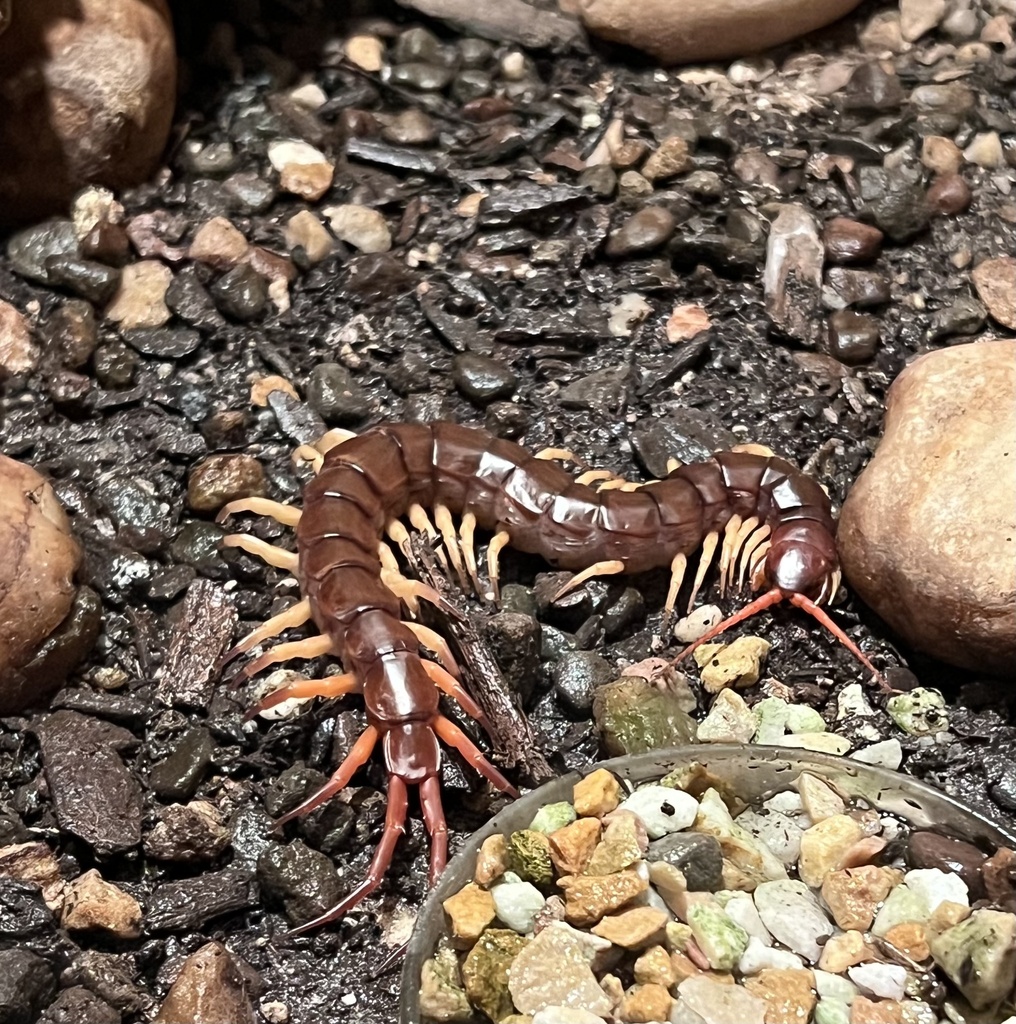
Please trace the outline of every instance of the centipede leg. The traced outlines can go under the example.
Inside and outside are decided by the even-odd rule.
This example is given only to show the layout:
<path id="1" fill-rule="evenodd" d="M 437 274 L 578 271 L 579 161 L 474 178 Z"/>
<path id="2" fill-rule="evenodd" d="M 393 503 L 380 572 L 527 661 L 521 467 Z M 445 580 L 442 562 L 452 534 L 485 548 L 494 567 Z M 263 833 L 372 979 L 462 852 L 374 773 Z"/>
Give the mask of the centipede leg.
<path id="1" fill-rule="evenodd" d="M 298 568 L 298 555 L 272 545 L 258 538 L 245 534 L 232 534 L 224 537 L 221 544 L 226 547 L 237 547 L 275 567 L 285 569 L 292 572 Z"/>
<path id="2" fill-rule="evenodd" d="M 259 515 L 269 517 L 284 525 L 291 527 L 298 525 L 302 514 L 300 509 L 265 498 L 251 497 L 230 502 L 223 507 L 216 516 L 216 522 L 221 523 L 230 516 L 242 512 L 249 512 Z"/>
<path id="3" fill-rule="evenodd" d="M 545 461 L 570 461 L 578 464 L 579 462 L 574 453 L 566 449 L 549 447 L 541 450 L 535 453 L 534 458 Z"/>
<path id="4" fill-rule="evenodd" d="M 597 576 L 618 574 L 624 572 L 625 567 L 623 561 L 617 560 L 609 560 L 596 563 L 581 571 L 559 589 L 553 596 L 551 600 L 556 601 L 567 593 L 580 586 L 588 580 Z"/>
<path id="5" fill-rule="evenodd" d="M 308 813 L 324 803 L 346 786 L 355 773 L 370 757 L 379 735 L 376 726 L 368 726 L 360 736 L 345 759 L 326 784 L 295 808 L 278 819 L 274 824 L 278 828 L 296 818 Z"/>
<path id="6" fill-rule="evenodd" d="M 411 565 L 415 565 L 416 561 L 409 532 L 401 521 L 397 519 L 390 519 L 385 526 L 386 534 L 399 548 L 403 555 Z"/>
<path id="7" fill-rule="evenodd" d="M 222 656 L 218 666 L 220 670 L 237 656 L 243 654 L 267 640 L 282 633 L 288 629 L 298 627 L 306 623 L 311 617 L 311 607 L 308 599 L 304 599 L 293 606 L 270 619 L 246 636 Z"/>
<path id="8" fill-rule="evenodd" d="M 685 658 L 701 645 L 724 632 L 732 626 L 783 600 L 786 595 L 777 587 L 767 592 L 726 619 L 720 622 L 684 649 L 671 663 L 676 664 Z"/>
<path id="9" fill-rule="evenodd" d="M 741 554 L 737 582 L 738 591 L 743 589 L 748 570 L 754 561 L 756 551 L 770 535 L 772 529 L 767 525 L 763 525 L 753 532 L 746 541 Z M 769 545 L 764 545 L 766 552 Z"/>
<path id="10" fill-rule="evenodd" d="M 440 739 L 460 752 L 475 770 L 481 774 L 499 790 L 514 798 L 518 798 L 518 792 L 485 757 L 464 732 L 448 719 L 438 714 L 431 722 L 433 729 Z"/>
<path id="11" fill-rule="evenodd" d="M 475 535 L 476 519 L 473 513 L 468 511 L 463 514 L 459 532 L 462 554 L 468 575 L 477 596 L 481 597 L 481 588 L 477 571 L 475 548 Z"/>
<path id="12" fill-rule="evenodd" d="M 597 481 L 605 481 L 609 482 L 617 479 L 612 471 L 608 470 L 589 470 L 579 475 L 575 478 L 575 483 L 588 486 Z"/>
<path id="13" fill-rule="evenodd" d="M 725 526 L 718 564 L 719 576 L 719 589 L 721 597 L 725 594 L 726 577 L 728 568 L 735 554 L 735 548 L 736 538 L 743 521 L 741 516 L 733 513 Z"/>
<path id="14" fill-rule="evenodd" d="M 429 883 L 433 887 L 444 870 L 447 862 L 448 830 L 442 804 L 440 782 L 437 776 L 428 776 L 419 787 L 419 794 L 424 823 L 431 840 L 430 863 L 428 877 Z"/>
<path id="15" fill-rule="evenodd" d="M 415 529 L 424 533 L 436 548 L 439 559 L 446 572 L 450 569 L 449 558 L 444 549 L 437 546 L 442 537 L 424 508 L 418 504 L 412 504 L 407 511 L 407 515 L 412 525 Z"/>
<path id="16" fill-rule="evenodd" d="M 299 680 L 279 688 L 266 696 L 247 710 L 244 715 L 244 720 L 248 721 L 262 713 L 290 699 L 305 699 L 318 697 L 331 698 L 362 692 L 362 683 L 351 673 L 313 679 Z"/>
<path id="17" fill-rule="evenodd" d="M 701 553 L 697 570 L 687 608 L 689 614 L 692 609 L 697 596 L 713 558 L 718 542 L 719 536 L 718 532 L 714 531 L 706 535 L 702 543 Z"/>
<path id="18" fill-rule="evenodd" d="M 470 717 L 477 721 L 489 735 L 490 731 L 490 723 L 483 711 L 458 680 L 433 662 L 424 661 L 424 668 L 430 678 L 441 691 L 456 701 Z"/>
<path id="19" fill-rule="evenodd" d="M 378 553 L 381 564 L 381 579 L 384 584 L 401 598 L 408 608 L 411 615 L 416 616 L 419 612 L 419 599 L 410 590 L 406 591 L 406 585 L 412 583 L 401 571 L 395 556 L 387 544 L 381 542 L 378 546 Z"/>
<path id="20" fill-rule="evenodd" d="M 454 569 L 460 585 L 464 591 L 468 591 L 469 587 L 465 572 L 458 538 L 450 510 L 447 506 L 438 503 L 434 508 L 434 521 L 442 537 L 445 550 Z"/>
<path id="21" fill-rule="evenodd" d="M 324 462 L 324 455 L 313 446 L 304 444 L 298 447 L 293 453 L 292 459 L 295 464 L 299 465 L 306 464 L 310 465 L 314 474 L 317 475 L 320 471 Z"/>
<path id="22" fill-rule="evenodd" d="M 459 621 L 465 621 L 465 615 L 432 587 L 419 581 L 410 580 L 403 577 L 401 581 L 392 579 L 386 580 L 385 585 L 398 597 L 407 604 L 414 600 L 424 600 L 438 608 L 446 614 Z"/>
<path id="23" fill-rule="evenodd" d="M 238 684 L 252 677 L 271 665 L 292 659 L 311 659 L 335 652 L 332 638 L 325 635 L 317 635 L 301 640 L 280 644 L 260 656 L 239 672 L 232 682 Z"/>
<path id="24" fill-rule="evenodd" d="M 488 545 L 486 558 L 491 587 L 491 598 L 495 605 L 500 605 L 499 569 L 499 555 L 501 550 L 510 543 L 510 536 L 508 532 L 502 529 L 495 533 Z"/>
<path id="25" fill-rule="evenodd" d="M 434 652 L 445 669 L 456 678 L 460 677 L 461 673 L 447 641 L 436 631 L 417 622 L 404 622 L 403 624 L 409 628 L 423 645 Z M 430 663 L 424 663 L 426 667 Z"/>
<path id="26" fill-rule="evenodd" d="M 667 458 L 666 466 L 668 475 L 674 473 L 684 465 L 682 461 L 674 457 Z"/>
<path id="27" fill-rule="evenodd" d="M 314 448 L 323 455 L 326 454 L 334 448 L 348 440 L 355 438 L 357 435 L 355 432 L 341 428 L 333 428 L 327 432 L 313 444 Z"/>
<path id="28" fill-rule="evenodd" d="M 408 793 L 406 783 L 396 775 L 390 774 L 388 779 L 386 819 L 382 835 L 364 881 L 340 902 L 320 916 L 292 930 L 289 934 L 300 934 L 341 918 L 375 890 L 379 886 L 391 864 L 397 842 L 404 832 L 408 805 Z"/>

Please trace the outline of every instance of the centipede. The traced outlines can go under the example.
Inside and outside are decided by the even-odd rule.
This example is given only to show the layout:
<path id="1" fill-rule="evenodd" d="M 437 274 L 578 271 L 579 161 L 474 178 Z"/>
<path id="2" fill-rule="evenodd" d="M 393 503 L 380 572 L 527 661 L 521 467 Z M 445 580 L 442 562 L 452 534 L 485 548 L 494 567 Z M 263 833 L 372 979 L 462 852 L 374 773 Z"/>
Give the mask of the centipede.
<path id="1" fill-rule="evenodd" d="M 338 430 L 296 453 L 314 468 L 299 508 L 263 498 L 245 498 L 224 506 L 218 520 L 240 513 L 262 514 L 296 530 L 295 553 L 243 533 L 229 534 L 223 544 L 239 548 L 295 575 L 302 593 L 299 602 L 256 629 L 225 654 L 223 664 L 311 622 L 318 633 L 264 650 L 235 676 L 238 683 L 288 660 L 335 656 L 344 670 L 338 675 L 290 681 L 248 708 L 248 720 L 290 699 L 362 696 L 367 725 L 329 781 L 275 823 L 278 827 L 319 807 L 342 790 L 380 745 L 387 777 L 387 808 L 382 832 L 364 880 L 335 906 L 294 930 L 302 933 L 342 918 L 381 884 L 406 825 L 410 789 L 415 786 L 430 845 L 429 878 L 432 885 L 447 865 L 448 833 L 441 793 L 442 744 L 454 749 L 495 788 L 513 799 L 519 793 L 464 731 L 440 711 L 442 693 L 490 732 L 483 711 L 465 687 L 449 644 L 438 632 L 415 621 L 421 600 L 461 616 L 444 594 L 401 571 L 412 555 L 410 525 L 433 541 L 462 587 L 495 604 L 499 603 L 499 555 L 508 545 L 573 574 L 554 599 L 595 577 L 670 568 L 670 581 L 663 613 L 669 622 L 697 554 L 686 608 L 691 609 L 712 565 L 717 566 L 720 591 L 747 587 L 759 596 L 695 640 L 675 661 L 744 619 L 785 600 L 815 618 L 882 683 L 880 672 L 825 610 L 841 585 L 831 501 L 821 484 L 784 459 L 750 445 L 686 465 L 672 463 L 664 479 L 630 483 L 603 469 L 575 473 L 573 453 L 555 448 L 536 453 L 478 428 L 438 422 L 383 424 L 356 435 Z M 476 552 L 478 534 L 487 537 L 484 583 Z"/>

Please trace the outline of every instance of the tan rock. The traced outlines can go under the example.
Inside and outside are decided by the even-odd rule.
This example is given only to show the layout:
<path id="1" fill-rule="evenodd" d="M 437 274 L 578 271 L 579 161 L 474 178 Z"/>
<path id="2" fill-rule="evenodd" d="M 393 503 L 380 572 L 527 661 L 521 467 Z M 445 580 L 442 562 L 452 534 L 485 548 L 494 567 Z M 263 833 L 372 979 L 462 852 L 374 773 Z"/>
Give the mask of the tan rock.
<path id="1" fill-rule="evenodd" d="M 840 814 L 829 817 L 805 830 L 801 837 L 801 849 L 798 867 L 800 879 L 813 888 L 819 888 L 828 874 L 840 867 L 844 851 L 864 837 L 864 830 L 860 823 L 848 815 Z"/>
<path id="2" fill-rule="evenodd" d="M 45 701 L 62 682 L 60 674 L 23 672 L 39 648 L 69 614 L 77 589 L 73 579 L 81 560 L 81 551 L 71 532 L 69 521 L 49 483 L 33 469 L 0 454 L 0 715 L 10 715 Z"/>
<path id="3" fill-rule="evenodd" d="M 706 310 L 699 305 L 691 303 L 676 305 L 667 321 L 665 329 L 668 342 L 676 343 L 692 339 L 701 333 L 711 328 L 712 322 Z"/>
<path id="4" fill-rule="evenodd" d="M 1016 382 L 1016 340 L 995 340 L 954 346 L 919 357 L 899 375 L 888 394 L 884 436 L 874 458 L 849 493 L 839 522 L 838 545 L 846 576 L 861 597 L 914 647 L 959 667 L 1006 674 L 1016 661 L 1016 560 L 1011 553 L 1016 535 Z"/>
<path id="5" fill-rule="evenodd" d="M 593 933 L 627 950 L 638 950 L 662 943 L 668 916 L 665 911 L 651 907 L 640 907 L 621 913 L 606 916 L 591 929 Z"/>
<path id="6" fill-rule="evenodd" d="M 226 948 L 216 941 L 203 946 L 185 960 L 153 1024 L 179 1024 L 184 1021 L 191 1022 L 227 1021 L 231 1024 L 255 1024 L 255 1015 L 247 993 L 247 982 Z"/>
<path id="7" fill-rule="evenodd" d="M 915 962 L 922 962 L 931 955 L 926 932 L 924 926 L 917 922 L 906 922 L 894 926 L 888 930 L 882 938 L 896 949 Z"/>
<path id="8" fill-rule="evenodd" d="M 943 136 L 926 136 L 922 142 L 921 157 L 922 163 L 930 170 L 939 175 L 956 174 L 962 165 L 964 159 L 962 151 L 953 140 Z"/>
<path id="9" fill-rule="evenodd" d="M 814 824 L 833 816 L 843 814 L 845 810 L 845 802 L 826 781 L 808 772 L 803 772 L 794 784 L 800 796 L 806 813 Z"/>
<path id="10" fill-rule="evenodd" d="M 850 1024 L 899 1024 L 903 1021 L 902 1008 L 899 1002 L 895 1000 L 870 1000 L 862 996 L 857 996 L 851 1004 L 850 1011 Z"/>
<path id="11" fill-rule="evenodd" d="M 625 994 L 618 1009 L 618 1018 L 626 1024 L 648 1024 L 669 1019 L 673 1001 L 666 987 L 658 984 L 635 984 Z"/>
<path id="12" fill-rule="evenodd" d="M 60 911 L 65 895 L 66 885 L 61 876 L 59 863 L 55 855 L 45 842 L 28 842 L 0 848 L 0 877 L 11 878 L 36 885 L 42 890 L 44 900 L 49 908 L 55 912 Z"/>
<path id="13" fill-rule="evenodd" d="M 267 407 L 269 396 L 275 391 L 282 391 L 298 402 L 299 396 L 293 384 L 285 378 L 277 375 L 268 375 L 254 379 L 252 383 L 250 399 L 252 404 L 259 407 Z"/>
<path id="14" fill-rule="evenodd" d="M 874 958 L 865 941 L 864 935 L 860 931 L 853 930 L 831 936 L 823 947 L 818 966 L 820 970 L 836 974 L 842 973 L 850 967 Z"/>
<path id="15" fill-rule="evenodd" d="M 334 241 L 323 224 L 314 214 L 307 210 L 303 210 L 291 217 L 285 224 L 284 237 L 287 247 L 291 250 L 298 247 L 303 249 L 309 263 L 316 264 L 325 259 L 334 250 Z"/>
<path id="16" fill-rule="evenodd" d="M 466 949 L 473 946 L 485 930 L 496 918 L 496 910 L 492 894 L 475 883 L 468 883 L 462 890 L 445 900 L 442 905 L 451 925 L 452 941 L 459 948 Z"/>
<path id="17" fill-rule="evenodd" d="M 606 827 L 599 842 L 585 868 L 585 873 L 591 875 L 610 875 L 631 866 L 639 861 L 648 844 L 645 828 L 640 819 L 632 812 L 620 809 L 612 812 L 604 821 Z"/>
<path id="18" fill-rule="evenodd" d="M 759 52 L 835 21 L 858 5 L 859 0 L 684 0 L 680 4 L 669 0 L 645 0 L 637 4 L 622 0 L 578 0 L 579 14 L 592 34 L 644 50 L 664 64 L 713 60 Z"/>
<path id="19" fill-rule="evenodd" d="M 503 834 L 497 833 L 488 837 L 483 842 L 478 853 L 474 876 L 474 880 L 478 885 L 487 886 L 505 872 L 508 866 L 507 840 Z"/>
<path id="20" fill-rule="evenodd" d="M 760 677 L 762 665 L 771 647 L 768 641 L 756 636 L 742 636 L 730 643 L 704 644 L 695 650 L 692 656 L 701 669 L 702 683 L 707 692 L 715 694 L 726 687 L 746 688 L 755 684 Z"/>
<path id="21" fill-rule="evenodd" d="M 62 926 L 70 931 L 101 931 L 120 939 L 137 939 L 141 932 L 142 910 L 137 900 L 125 891 L 103 879 L 98 871 L 93 869 L 76 879 L 70 884 L 62 912 Z"/>
<path id="22" fill-rule="evenodd" d="M 64 210 L 75 192 L 91 182 L 119 189 L 148 179 L 159 163 L 170 130 L 176 94 L 176 56 L 170 16 L 166 0 L 76 0 L 72 6 L 61 0 L 35 0 L 18 4 L 9 28 L 0 38 L 0 96 L 5 97 L 0 122 L 0 222 L 29 221 Z"/>
<path id="23" fill-rule="evenodd" d="M 251 247 L 247 239 L 227 218 L 220 216 L 209 220 L 199 227 L 189 248 L 188 254 L 191 259 L 208 264 L 218 269 L 227 269 L 241 262 L 247 255 Z"/>
<path id="24" fill-rule="evenodd" d="M 165 302 L 165 296 L 173 277 L 171 270 L 162 263 L 155 260 L 143 260 L 124 267 L 119 287 L 105 312 L 106 318 L 118 323 L 124 329 L 160 327 L 169 321 L 171 313 Z"/>
<path id="25" fill-rule="evenodd" d="M 990 315 L 1010 329 L 1016 330 L 1016 257 L 1005 256 L 984 261 L 972 270 L 972 279 L 979 296 L 987 307 Z"/>
<path id="26" fill-rule="evenodd" d="M 573 805 L 578 816 L 602 816 L 615 809 L 620 802 L 621 790 L 620 783 L 610 771 L 600 768 L 590 773 L 576 783 L 573 789 Z"/>
<path id="27" fill-rule="evenodd" d="M 671 955 L 663 945 L 653 945 L 636 959 L 633 969 L 635 981 L 642 984 L 657 984 L 668 988 L 678 981 L 677 971 Z"/>
<path id="28" fill-rule="evenodd" d="M 633 870 L 626 870 L 613 875 L 601 876 L 565 876 L 559 879 L 558 884 L 565 894 L 566 908 L 566 919 L 570 924 L 580 927 L 587 927 L 596 923 L 609 913 L 622 907 L 648 889 L 648 882 Z"/>
<path id="29" fill-rule="evenodd" d="M 290 139 L 274 142 L 268 148 L 269 160 L 280 176 L 280 186 L 286 191 L 311 201 L 319 200 L 331 186 L 334 174 L 334 166 L 321 151 L 303 141 Z"/>
<path id="30" fill-rule="evenodd" d="M 690 170 L 693 165 L 687 140 L 681 136 L 670 136 L 663 140 L 657 150 L 652 153 L 646 161 L 642 169 L 642 175 L 651 182 L 667 179 Z"/>
<path id="31" fill-rule="evenodd" d="M 549 838 L 551 858 L 554 865 L 559 874 L 568 875 L 575 875 L 584 873 L 600 839 L 601 825 L 597 818 L 585 817 L 574 821 L 550 834 Z"/>
<path id="32" fill-rule="evenodd" d="M 839 927 L 845 930 L 868 930 L 881 903 L 902 879 L 902 873 L 890 868 L 868 865 L 860 867 L 832 871 L 826 875 L 822 885 L 822 895 Z"/>
<path id="33" fill-rule="evenodd" d="M 0 299 L 0 381 L 17 375 L 31 373 L 39 363 L 40 351 L 34 340 L 27 320 L 16 307 Z"/>
<path id="34" fill-rule="evenodd" d="M 346 42 L 344 47 L 346 56 L 356 66 L 367 72 L 377 72 L 382 69 L 384 61 L 384 48 L 382 40 L 375 35 L 363 33 L 351 36 Z"/>
<path id="35" fill-rule="evenodd" d="M 809 969 L 763 969 L 759 974 L 744 979 L 744 987 L 754 995 L 764 1000 L 767 1005 L 765 1017 L 766 1024 L 806 1024 L 810 1019 L 817 998 L 813 990 L 814 976 Z"/>
<path id="36" fill-rule="evenodd" d="M 355 204 L 346 204 L 326 209 L 325 213 L 329 216 L 331 229 L 340 240 L 344 241 L 365 253 L 377 253 L 390 251 L 392 244 L 391 232 L 383 215 L 377 209 Z"/>

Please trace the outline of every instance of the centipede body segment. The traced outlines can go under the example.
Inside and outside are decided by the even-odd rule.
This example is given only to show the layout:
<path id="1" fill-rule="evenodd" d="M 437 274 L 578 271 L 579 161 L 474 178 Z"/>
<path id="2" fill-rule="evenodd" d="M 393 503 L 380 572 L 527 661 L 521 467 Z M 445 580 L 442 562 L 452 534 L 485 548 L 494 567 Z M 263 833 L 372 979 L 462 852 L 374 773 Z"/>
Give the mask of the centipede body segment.
<path id="1" fill-rule="evenodd" d="M 876 669 L 820 607 L 834 596 L 840 581 L 830 501 L 819 484 L 782 459 L 753 452 L 723 452 L 703 462 L 675 468 L 662 480 L 632 486 L 597 471 L 576 477 L 553 459 L 570 457 L 564 450 L 534 454 L 482 430 L 449 423 L 380 425 L 356 437 L 343 432 L 301 454 L 318 471 L 304 491 L 302 511 L 260 499 L 235 502 L 222 511 L 268 514 L 297 529 L 296 556 L 241 534 L 226 540 L 296 574 L 304 599 L 242 640 L 226 657 L 239 655 L 289 628 L 312 619 L 321 634 L 270 649 L 242 670 L 241 679 L 288 658 L 333 654 L 343 660 L 343 675 L 293 684 L 251 709 L 255 714 L 288 698 L 362 693 L 369 726 L 325 786 L 288 815 L 285 821 L 314 809 L 342 789 L 380 743 L 388 775 L 389 799 L 385 827 L 366 879 L 342 901 L 300 932 L 341 917 L 379 885 L 404 827 L 409 787 L 418 787 L 424 821 L 431 838 L 430 880 L 439 876 L 447 859 L 447 833 L 440 791 L 441 742 L 456 748 L 474 769 L 505 794 L 518 794 L 461 729 L 439 712 L 442 691 L 483 724 L 482 713 L 460 682 L 451 652 L 437 634 L 403 618 L 421 599 L 449 607 L 436 591 L 403 576 L 383 538 L 388 537 L 407 553 L 408 539 L 402 516 L 442 545 L 450 568 L 463 586 L 481 590 L 475 531 L 490 533 L 486 563 L 492 599 L 498 596 L 498 555 L 507 544 L 578 574 L 568 587 L 596 575 L 641 572 L 666 565 L 673 572 L 665 612 L 673 611 L 692 555 L 700 552 L 689 608 L 717 551 L 721 589 L 748 583 L 763 595 L 700 639 L 699 644 L 756 611 L 786 599 L 820 619 L 877 677 Z M 443 665 L 421 658 L 421 644 L 436 653 Z"/>

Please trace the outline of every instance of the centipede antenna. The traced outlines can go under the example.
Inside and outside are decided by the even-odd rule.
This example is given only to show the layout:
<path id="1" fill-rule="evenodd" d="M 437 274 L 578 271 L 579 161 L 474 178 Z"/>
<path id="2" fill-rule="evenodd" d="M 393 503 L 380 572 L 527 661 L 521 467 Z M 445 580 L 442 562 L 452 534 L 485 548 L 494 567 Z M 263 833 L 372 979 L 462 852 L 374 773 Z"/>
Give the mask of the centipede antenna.
<path id="1" fill-rule="evenodd" d="M 882 688 L 891 691 L 883 676 L 873 665 L 867 657 L 860 649 L 820 606 L 802 594 L 794 593 L 789 596 L 790 603 L 805 611 L 820 623 L 872 673 L 875 680 Z"/>
<path id="2" fill-rule="evenodd" d="M 588 580 L 601 575 L 612 575 L 624 572 L 625 568 L 624 562 L 620 560 L 609 560 L 595 563 L 575 575 L 556 592 L 551 599 L 553 603 L 566 594 L 580 586 Z"/>
<path id="3" fill-rule="evenodd" d="M 258 515 L 267 516 L 286 526 L 295 527 L 299 522 L 302 514 L 300 509 L 265 498 L 251 497 L 230 502 L 223 507 L 216 516 L 216 522 L 221 523 L 232 515 L 243 512 L 250 512 Z"/>
<path id="4" fill-rule="evenodd" d="M 270 544 L 258 538 L 245 534 L 232 534 L 224 537 L 221 544 L 226 547 L 237 547 L 275 567 L 285 569 L 289 571 L 296 571 L 299 563 L 298 555 Z"/>
<path id="5" fill-rule="evenodd" d="M 327 801 L 346 786 L 355 773 L 370 757 L 379 735 L 376 726 L 368 726 L 356 741 L 348 755 L 326 784 L 295 808 L 275 821 L 274 826 L 277 829 L 294 819 L 310 812 Z"/>
<path id="6" fill-rule="evenodd" d="M 728 618 L 723 620 L 685 648 L 670 664 L 676 664 L 684 659 L 702 644 L 707 642 L 724 632 L 731 627 L 782 601 L 786 595 L 779 588 L 773 588 Z"/>
<path id="7" fill-rule="evenodd" d="M 268 620 L 246 636 L 222 656 L 217 667 L 218 672 L 236 657 L 243 654 L 267 640 L 282 633 L 288 629 L 304 625 L 311 617 L 310 600 L 305 598 L 296 604 Z"/>
<path id="8" fill-rule="evenodd" d="M 501 550 L 511 542 L 510 534 L 503 529 L 494 534 L 488 545 L 486 558 L 491 587 L 491 597 L 495 605 L 500 605 L 499 569 L 499 555 Z"/>
<path id="9" fill-rule="evenodd" d="M 408 790 L 405 782 L 395 774 L 390 773 L 388 777 L 386 818 L 382 835 L 365 879 L 344 899 L 320 916 L 290 931 L 287 935 L 298 935 L 321 926 L 344 916 L 379 886 L 391 863 L 398 839 L 404 833 L 408 802 Z"/>

